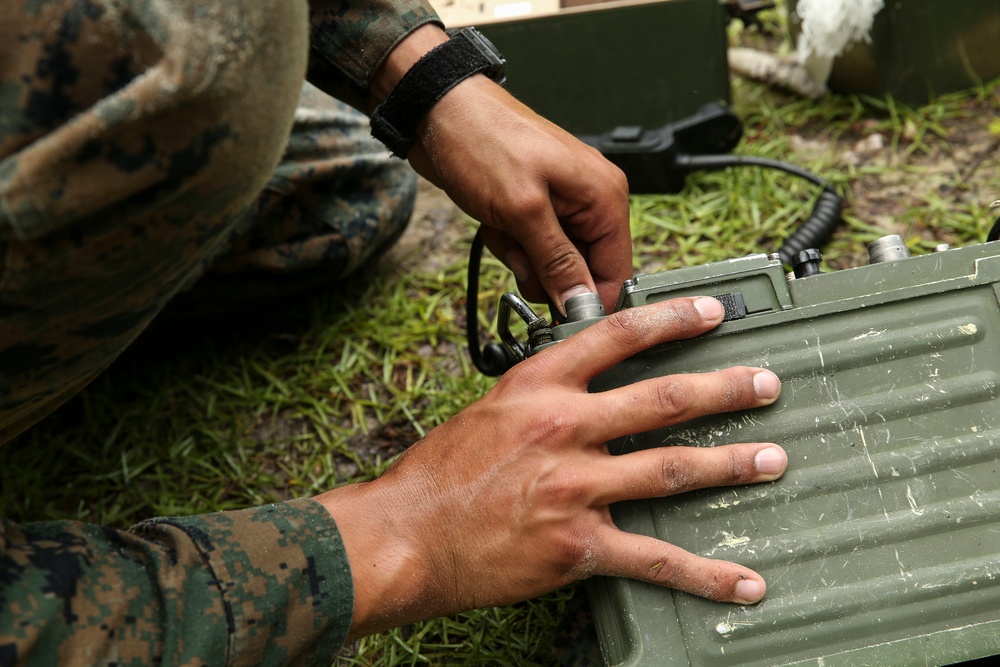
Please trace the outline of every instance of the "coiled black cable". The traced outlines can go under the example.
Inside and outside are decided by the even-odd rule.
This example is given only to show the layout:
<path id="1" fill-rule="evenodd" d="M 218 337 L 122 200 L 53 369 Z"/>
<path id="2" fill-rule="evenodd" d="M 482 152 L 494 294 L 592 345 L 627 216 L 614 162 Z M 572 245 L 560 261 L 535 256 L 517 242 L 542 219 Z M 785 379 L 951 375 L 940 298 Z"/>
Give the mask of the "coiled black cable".
<path id="1" fill-rule="evenodd" d="M 818 198 L 809 217 L 783 244 L 779 249 L 779 254 L 783 263 L 791 265 L 798 252 L 812 248 L 821 248 L 829 240 L 841 218 L 842 204 L 840 197 L 830 186 L 825 186 Z"/>
<path id="2" fill-rule="evenodd" d="M 791 265 L 796 255 L 805 249 L 822 247 L 832 235 L 841 219 L 842 207 L 841 198 L 832 187 L 816 174 L 792 164 L 766 158 L 732 155 L 713 155 L 695 156 L 679 155 L 676 160 L 677 166 L 688 171 L 714 170 L 732 167 L 753 166 L 780 170 L 807 180 L 823 188 L 814 206 L 810 215 L 779 249 L 779 254 L 783 263 Z"/>

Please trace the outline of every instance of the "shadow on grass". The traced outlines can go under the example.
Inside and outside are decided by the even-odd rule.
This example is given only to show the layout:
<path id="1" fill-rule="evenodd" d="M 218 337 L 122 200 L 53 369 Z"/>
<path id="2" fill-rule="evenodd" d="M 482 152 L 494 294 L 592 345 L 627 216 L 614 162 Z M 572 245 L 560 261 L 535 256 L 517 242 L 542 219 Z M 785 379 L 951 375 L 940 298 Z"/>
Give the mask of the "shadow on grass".
<path id="1" fill-rule="evenodd" d="M 252 394 L 263 390 L 252 382 L 228 382 L 226 378 L 246 374 L 248 365 L 274 363 L 299 352 L 316 329 L 337 328 L 345 318 L 356 317 L 356 305 L 373 300 L 377 282 L 385 278 L 385 271 L 375 264 L 354 278 L 332 286 L 318 287 L 292 297 L 274 298 L 223 312 L 192 314 L 189 308 L 168 307 L 104 373 L 56 411 L 0 449 L 0 515 L 16 521 L 70 519 L 123 527 L 148 516 L 221 510 L 306 495 L 310 485 L 283 462 L 293 457 L 306 429 L 269 423 L 265 434 L 255 427 Z M 357 475 L 356 464 L 347 471 Z"/>

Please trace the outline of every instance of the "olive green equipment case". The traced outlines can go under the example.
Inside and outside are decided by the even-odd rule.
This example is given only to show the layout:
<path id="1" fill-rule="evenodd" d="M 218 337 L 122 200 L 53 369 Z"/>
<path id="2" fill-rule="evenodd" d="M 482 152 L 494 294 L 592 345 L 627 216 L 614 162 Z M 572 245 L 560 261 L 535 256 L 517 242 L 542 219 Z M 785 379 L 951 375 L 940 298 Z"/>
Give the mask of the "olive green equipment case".
<path id="1" fill-rule="evenodd" d="M 620 0 L 564 9 L 559 12 L 499 21 L 476 21 L 476 25 L 508 59 L 507 89 L 540 114 L 574 134 L 599 134 L 619 126 L 632 125 L 653 128 L 690 116 L 710 102 L 729 102 L 730 89 L 725 30 L 727 15 L 719 0 Z"/>
<path id="2" fill-rule="evenodd" d="M 924 104 L 940 94 L 977 86 L 1000 75 L 1000 0 L 886 0 L 884 7 L 876 16 L 869 40 L 856 45 L 836 59 L 829 81 L 830 88 L 836 91 L 881 96 L 889 94 L 910 106 Z M 790 24 L 793 36 L 797 35 L 800 23 L 795 10 L 797 1 L 789 0 Z"/>
<path id="3" fill-rule="evenodd" d="M 1000 391 L 1000 242 L 955 249 L 788 281 L 779 260 L 761 255 L 634 278 L 625 285 L 617 308 L 627 308 L 679 296 L 720 295 L 732 305 L 741 295 L 745 314 L 696 339 L 668 344 L 634 357 L 594 381 L 595 392 L 654 377 L 741 365 L 769 367 L 782 379 L 782 394 L 774 406 L 712 417 L 610 443 L 612 454 L 672 445 L 714 446 L 728 443 L 770 441 L 781 443 L 790 458 L 785 476 L 775 483 L 704 491 L 614 506 L 611 514 L 622 530 L 659 537 L 702 556 L 733 561 L 758 570 L 769 584 L 765 600 L 753 606 L 718 603 L 631 580 L 595 577 L 587 585 L 606 662 L 615 666 L 914 665 L 942 665 L 1000 653 L 1000 411 L 995 401 Z M 597 320 L 592 319 L 553 327 L 557 342 Z"/>

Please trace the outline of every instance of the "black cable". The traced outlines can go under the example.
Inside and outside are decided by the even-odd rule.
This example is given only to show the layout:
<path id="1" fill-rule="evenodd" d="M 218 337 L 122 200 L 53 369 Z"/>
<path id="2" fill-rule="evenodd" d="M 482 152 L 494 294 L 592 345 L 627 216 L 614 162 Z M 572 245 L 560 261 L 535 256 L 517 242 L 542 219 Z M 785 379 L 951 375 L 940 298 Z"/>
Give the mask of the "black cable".
<path id="1" fill-rule="evenodd" d="M 720 169 L 741 166 L 754 166 L 774 169 L 786 172 L 808 180 L 821 187 L 828 187 L 827 183 L 821 178 L 809 171 L 792 164 L 766 158 L 726 154 L 722 155 L 677 155 L 675 165 L 689 171 L 696 171 Z"/>
<path id="2" fill-rule="evenodd" d="M 810 216 L 782 245 L 779 249 L 779 254 L 783 263 L 790 266 L 798 253 L 811 248 L 821 248 L 829 240 L 841 218 L 842 206 L 840 196 L 829 186 L 825 186 L 814 206 Z"/>
<path id="3" fill-rule="evenodd" d="M 471 245 L 468 267 L 466 311 L 466 332 L 470 355 L 474 366 L 484 374 L 489 375 L 484 368 L 484 362 L 480 349 L 478 327 L 478 294 L 480 267 L 483 247 L 481 232 L 477 230 Z"/>
<path id="4" fill-rule="evenodd" d="M 478 327 L 478 296 L 480 265 L 484 243 L 482 239 L 481 230 L 477 230 L 470 249 L 467 286 L 466 315 L 467 320 L 466 333 L 472 363 L 484 375 L 494 377 L 501 375 L 517 361 L 504 346 L 494 342 L 488 343 L 480 350 Z"/>
<path id="5" fill-rule="evenodd" d="M 987 242 L 997 241 L 1000 237 L 1000 217 L 998 217 L 986 238 Z"/>
<path id="6" fill-rule="evenodd" d="M 822 247 L 832 235 L 840 221 L 842 210 L 841 199 L 834 189 L 823 179 L 811 172 L 792 164 L 767 158 L 733 155 L 700 155 L 696 156 L 678 155 L 675 164 L 686 171 L 712 170 L 732 167 L 753 166 L 780 170 L 807 180 L 823 188 L 810 215 L 779 249 L 779 254 L 783 263 L 791 265 L 796 255 L 803 250 Z"/>

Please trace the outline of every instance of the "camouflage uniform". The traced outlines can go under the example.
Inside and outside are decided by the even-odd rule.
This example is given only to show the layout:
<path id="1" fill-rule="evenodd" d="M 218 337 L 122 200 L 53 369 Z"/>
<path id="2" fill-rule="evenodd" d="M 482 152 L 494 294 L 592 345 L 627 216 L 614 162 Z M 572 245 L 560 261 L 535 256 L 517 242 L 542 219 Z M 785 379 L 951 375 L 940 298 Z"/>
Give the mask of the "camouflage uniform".
<path id="1" fill-rule="evenodd" d="M 0 5 L 0 444 L 52 410 L 101 372 L 175 295 L 198 283 L 209 300 L 281 292 L 303 281 L 280 276 L 294 269 L 307 283 L 348 272 L 399 233 L 412 205 L 413 177 L 366 135 L 364 117 L 302 86 L 303 76 L 363 110 L 371 78 L 386 52 L 409 31 L 437 17 L 422 0 L 316 1 L 312 13 L 304 0 L 1 0 Z M 23 663 L 180 664 L 328 664 L 349 629 L 353 600 L 349 568 L 336 526 L 319 504 L 306 500 L 234 512 L 145 522 L 126 532 L 70 522 L 16 525 L 0 519 L 0 665 Z"/>

